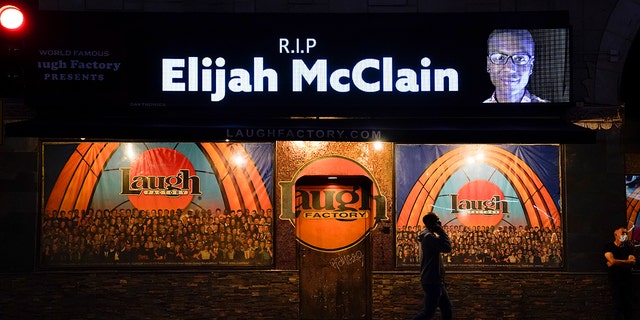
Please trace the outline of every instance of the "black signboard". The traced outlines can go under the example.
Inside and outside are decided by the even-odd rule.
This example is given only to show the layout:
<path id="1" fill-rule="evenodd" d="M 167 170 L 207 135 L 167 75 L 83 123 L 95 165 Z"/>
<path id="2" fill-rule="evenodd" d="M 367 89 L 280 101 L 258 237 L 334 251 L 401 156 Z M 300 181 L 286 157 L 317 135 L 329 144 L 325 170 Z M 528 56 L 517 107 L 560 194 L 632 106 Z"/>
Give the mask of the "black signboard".
<path id="1" fill-rule="evenodd" d="M 549 103 L 525 107 L 514 102 L 513 108 L 548 110 L 570 102 L 569 32 L 566 12 L 530 13 L 416 14 L 291 14 L 103 13 L 39 12 L 28 43 L 30 54 L 27 101 L 42 114 L 86 114 L 91 115 L 133 113 L 184 115 L 223 114 L 274 116 L 430 115 L 443 113 L 468 114 L 490 100 L 495 89 L 490 78 L 487 39 L 494 29 L 528 29 L 535 43 L 535 52 L 531 52 L 527 91 Z M 508 66 L 515 65 L 518 52 L 500 51 Z"/>

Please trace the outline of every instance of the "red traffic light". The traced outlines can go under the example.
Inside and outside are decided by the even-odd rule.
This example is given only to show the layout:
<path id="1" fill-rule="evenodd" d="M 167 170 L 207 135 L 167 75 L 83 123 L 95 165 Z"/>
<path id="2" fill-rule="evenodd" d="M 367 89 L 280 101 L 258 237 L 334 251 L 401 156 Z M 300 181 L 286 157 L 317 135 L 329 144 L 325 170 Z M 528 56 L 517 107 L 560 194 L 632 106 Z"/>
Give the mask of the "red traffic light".
<path id="1" fill-rule="evenodd" d="M 4 28 L 10 30 L 16 30 L 21 28 L 24 24 L 24 15 L 22 11 L 18 7 L 11 5 L 5 5 L 0 8 L 0 25 Z"/>

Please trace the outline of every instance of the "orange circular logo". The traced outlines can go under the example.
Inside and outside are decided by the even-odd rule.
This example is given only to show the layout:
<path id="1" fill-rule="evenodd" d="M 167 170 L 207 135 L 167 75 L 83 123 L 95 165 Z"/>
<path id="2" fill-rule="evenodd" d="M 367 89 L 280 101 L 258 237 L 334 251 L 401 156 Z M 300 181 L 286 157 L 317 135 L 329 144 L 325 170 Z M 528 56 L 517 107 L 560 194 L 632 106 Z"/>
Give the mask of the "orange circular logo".
<path id="1" fill-rule="evenodd" d="M 131 163 L 131 167 L 125 170 L 123 186 L 127 188 L 128 198 L 136 208 L 146 210 L 162 208 L 163 209 L 185 209 L 193 199 L 193 187 L 199 188 L 199 178 L 195 174 L 194 168 L 190 161 L 181 153 L 168 148 L 155 148 L 142 153 Z"/>
<path id="2" fill-rule="evenodd" d="M 297 173 L 293 180 L 279 182 L 282 189 L 282 212 L 280 219 L 288 219 L 295 225 L 297 240 L 317 250 L 335 251 L 348 248 L 360 242 L 381 219 L 386 219 L 386 198 L 380 194 L 377 185 L 368 171 L 358 163 L 350 159 L 336 156 L 317 159 L 308 164 Z M 311 177 L 312 183 L 297 183 Z"/>
<path id="3" fill-rule="evenodd" d="M 453 204 L 458 212 L 457 215 L 458 220 L 465 226 L 494 226 L 500 223 L 504 216 L 503 210 L 507 204 L 504 201 L 504 195 L 501 189 L 492 182 L 484 180 L 474 180 L 465 184 L 459 189 L 458 194 L 457 203 Z"/>

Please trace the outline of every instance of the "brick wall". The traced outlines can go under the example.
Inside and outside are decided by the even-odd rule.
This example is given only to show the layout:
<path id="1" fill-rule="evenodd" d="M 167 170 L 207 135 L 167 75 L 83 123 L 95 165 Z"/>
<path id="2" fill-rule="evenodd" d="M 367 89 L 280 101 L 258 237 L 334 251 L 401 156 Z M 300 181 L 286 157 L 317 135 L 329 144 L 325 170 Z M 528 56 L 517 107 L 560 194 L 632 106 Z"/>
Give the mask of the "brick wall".
<path id="1" fill-rule="evenodd" d="M 0 291 L 0 319 L 179 319 L 183 320 L 196 319 L 297 319 L 297 272 L 176 272 L 172 273 L 148 271 L 144 273 L 58 273 L 4 274 L 0 275 L 0 281 L 3 285 Z"/>
<path id="2" fill-rule="evenodd" d="M 36 273 L 0 274 L 0 319 L 239 319 L 298 319 L 298 271 L 258 271 L 224 272 L 220 271 L 158 272 L 151 271 L 142 272 L 64 273 Z M 611 305 L 606 277 L 604 273 L 511 273 L 449 272 L 450 294 L 453 300 L 456 319 L 609 319 Z M 422 298 L 417 272 L 375 272 L 372 280 L 373 320 L 409 319 L 419 310 Z M 634 280 L 640 284 L 640 274 Z"/>
<path id="3" fill-rule="evenodd" d="M 491 273 L 481 272 L 455 273 L 449 272 L 447 276 L 449 285 L 448 290 L 454 306 L 454 319 L 596 319 L 601 320 L 610 318 L 611 303 L 606 274 L 582 273 L 578 274 L 537 272 L 533 273 Z M 410 319 L 420 308 L 422 301 L 422 294 L 419 290 L 419 275 L 412 273 L 382 273 L 374 275 L 373 300 L 374 319 Z M 635 278 L 636 283 L 640 278 Z"/>

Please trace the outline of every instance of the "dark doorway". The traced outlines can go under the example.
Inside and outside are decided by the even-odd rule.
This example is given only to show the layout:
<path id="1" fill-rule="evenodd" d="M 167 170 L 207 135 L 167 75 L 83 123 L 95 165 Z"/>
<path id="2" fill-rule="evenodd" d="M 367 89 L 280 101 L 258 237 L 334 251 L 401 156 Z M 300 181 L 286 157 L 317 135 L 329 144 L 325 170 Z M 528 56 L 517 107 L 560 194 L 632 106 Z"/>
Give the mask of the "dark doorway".
<path id="1" fill-rule="evenodd" d="M 323 176 L 306 176 L 296 182 L 298 213 L 314 212 L 324 217 L 327 212 L 331 218 L 307 219 L 305 228 L 297 230 L 300 241 L 298 256 L 300 275 L 300 320 L 338 319 L 371 319 L 371 243 L 367 220 L 371 220 L 372 214 L 371 206 L 373 202 L 371 197 L 372 183 L 367 177 L 353 176 L 328 177 Z M 311 241 L 305 242 L 301 238 L 321 238 L 360 239 L 349 244 L 333 246 L 311 245 Z M 367 215 L 368 219 L 341 219 L 330 214 L 356 212 Z M 309 206 L 301 206 L 303 192 L 307 195 Z M 347 202 L 350 209 L 340 208 L 338 201 Z M 325 244 L 331 241 L 325 239 Z"/>
<path id="2" fill-rule="evenodd" d="M 299 246 L 300 268 L 300 319 L 307 320 L 334 319 L 371 319 L 371 297 L 370 236 L 366 236 L 366 238 L 358 244 L 348 249 L 337 252 L 323 252 L 301 245 Z"/>

